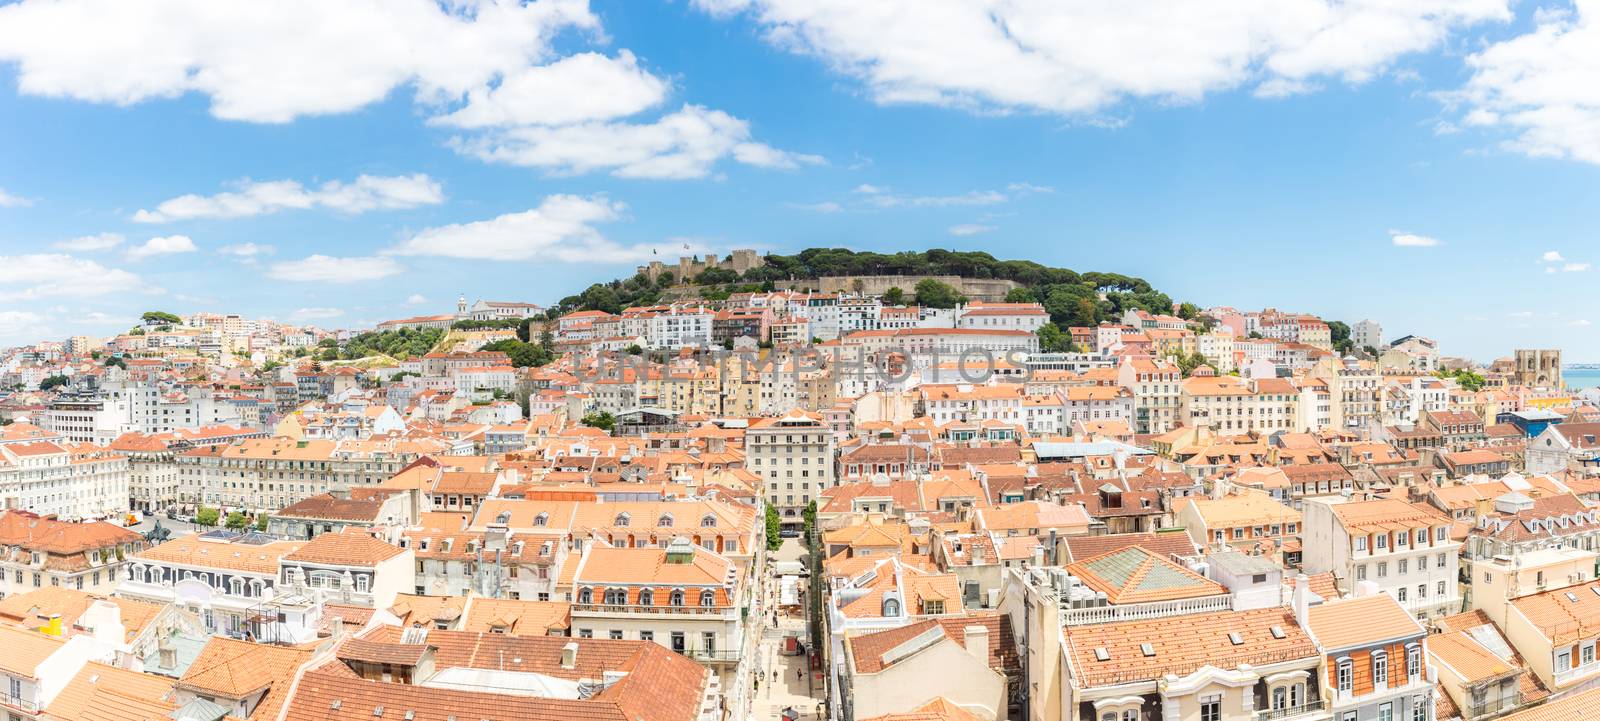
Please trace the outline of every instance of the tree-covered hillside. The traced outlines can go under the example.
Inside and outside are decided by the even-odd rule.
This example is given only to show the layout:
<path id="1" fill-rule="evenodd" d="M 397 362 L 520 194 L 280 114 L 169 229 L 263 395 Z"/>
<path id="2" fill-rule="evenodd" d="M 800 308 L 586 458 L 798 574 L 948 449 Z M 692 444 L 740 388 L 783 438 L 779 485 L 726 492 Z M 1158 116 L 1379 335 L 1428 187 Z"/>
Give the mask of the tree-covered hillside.
<path id="1" fill-rule="evenodd" d="M 1007 300 L 1042 302 L 1053 322 L 1060 327 L 1091 325 L 1116 318 L 1130 307 L 1169 314 L 1173 308 L 1171 299 L 1140 278 L 1111 273 L 1072 271 L 1023 260 L 998 260 L 988 253 L 941 250 L 911 251 L 890 254 L 859 252 L 841 248 L 810 248 L 791 255 L 765 255 L 765 264 L 741 275 L 728 270 L 712 269 L 683 281 L 694 286 L 700 297 L 713 300 L 727 297 L 731 293 L 770 290 L 788 281 L 851 275 L 949 275 L 971 278 L 1011 280 L 1023 286 L 1013 291 Z M 654 281 L 641 273 L 625 280 L 594 284 L 579 294 L 564 298 L 554 310 L 556 315 L 581 310 L 598 310 L 615 313 L 626 307 L 656 303 L 679 280 L 666 273 Z M 914 300 L 913 288 L 901 288 L 908 302 Z"/>

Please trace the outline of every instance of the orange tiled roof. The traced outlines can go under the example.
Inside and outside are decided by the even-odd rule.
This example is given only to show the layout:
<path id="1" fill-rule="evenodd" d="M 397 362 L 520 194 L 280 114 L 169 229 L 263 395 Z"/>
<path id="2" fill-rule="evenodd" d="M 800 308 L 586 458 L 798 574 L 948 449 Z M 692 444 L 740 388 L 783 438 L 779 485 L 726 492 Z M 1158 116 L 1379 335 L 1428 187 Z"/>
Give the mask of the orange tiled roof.
<path id="1" fill-rule="evenodd" d="M 1308 610 L 1307 624 L 1311 633 L 1326 652 L 1423 635 L 1426 633 L 1420 624 L 1387 593 L 1342 600 L 1330 599 L 1326 602 L 1312 607 Z"/>

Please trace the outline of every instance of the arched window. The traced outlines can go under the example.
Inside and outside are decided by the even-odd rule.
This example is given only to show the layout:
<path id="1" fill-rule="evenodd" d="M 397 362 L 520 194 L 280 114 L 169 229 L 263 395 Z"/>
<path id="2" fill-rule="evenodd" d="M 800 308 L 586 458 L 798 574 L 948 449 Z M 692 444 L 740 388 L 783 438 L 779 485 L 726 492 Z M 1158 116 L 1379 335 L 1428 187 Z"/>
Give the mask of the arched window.
<path id="1" fill-rule="evenodd" d="M 673 527 L 674 520 L 671 514 L 664 514 L 659 517 L 657 527 Z"/>
<path id="2" fill-rule="evenodd" d="M 885 617 L 898 617 L 900 614 L 900 603 L 898 599 L 890 598 L 884 600 L 882 606 L 882 615 Z"/>
<path id="3" fill-rule="evenodd" d="M 1372 666 L 1373 684 L 1381 688 L 1387 687 L 1389 676 L 1389 660 L 1386 653 L 1382 652 L 1374 652 L 1372 655 Z"/>
<path id="4" fill-rule="evenodd" d="M 710 607 L 715 605 L 715 593 L 710 590 L 703 590 L 700 596 L 700 605 L 703 607 Z"/>
<path id="5" fill-rule="evenodd" d="M 625 605 L 627 598 L 626 590 L 619 588 L 608 588 L 605 592 L 605 603 L 608 605 Z"/>
<path id="6" fill-rule="evenodd" d="M 645 606 L 649 606 L 653 605 L 653 590 L 648 588 L 641 590 L 639 597 L 639 605 Z"/>
<path id="7" fill-rule="evenodd" d="M 502 525 L 508 524 L 512 515 L 510 511 L 503 511 L 496 515 L 496 523 Z"/>
<path id="8" fill-rule="evenodd" d="M 536 527 L 543 527 L 547 525 L 549 518 L 548 513 L 541 512 L 534 518 L 533 525 Z"/>
<path id="9" fill-rule="evenodd" d="M 629 525 L 630 521 L 630 517 L 628 513 L 624 512 L 617 515 L 614 520 L 614 526 L 621 527 L 625 527 Z"/>
<path id="10" fill-rule="evenodd" d="M 1353 663 L 1351 659 L 1347 658 L 1340 658 L 1337 664 L 1337 674 L 1336 678 L 1337 690 L 1342 693 L 1350 693 L 1353 688 Z"/>
<path id="11" fill-rule="evenodd" d="M 584 588 L 579 591 L 578 598 L 578 602 L 581 604 L 588 604 L 592 603 L 592 590 L 588 588 Z"/>
<path id="12" fill-rule="evenodd" d="M 676 589 L 671 592 L 670 599 L 670 605 L 676 607 L 680 607 L 684 605 L 684 592 L 680 589 Z"/>
<path id="13" fill-rule="evenodd" d="M 717 521 L 714 515 L 708 514 L 702 518 L 700 523 L 701 527 L 713 528 L 717 526 Z"/>

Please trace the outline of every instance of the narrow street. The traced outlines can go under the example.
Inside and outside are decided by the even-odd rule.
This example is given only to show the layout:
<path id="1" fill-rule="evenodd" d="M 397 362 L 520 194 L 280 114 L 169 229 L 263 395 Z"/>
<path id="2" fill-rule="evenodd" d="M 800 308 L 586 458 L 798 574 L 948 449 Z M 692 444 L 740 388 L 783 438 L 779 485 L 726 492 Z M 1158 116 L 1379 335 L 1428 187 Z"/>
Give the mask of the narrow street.
<path id="1" fill-rule="evenodd" d="M 772 611 L 768 610 L 768 618 L 763 620 L 763 630 L 755 676 L 760 681 L 753 708 L 755 721 L 772 721 L 780 719 L 785 708 L 793 708 L 801 719 L 819 719 L 819 706 L 824 694 L 821 678 L 809 672 L 810 635 L 803 609 L 792 616 L 779 614 L 777 626 L 772 623 Z M 806 549 L 799 539 L 785 539 L 783 546 L 770 556 L 769 568 L 780 562 L 801 561 Z M 779 578 L 769 570 L 763 584 L 767 602 L 764 607 L 768 609 L 778 609 Z M 783 653 L 786 637 L 797 637 L 807 648 L 807 655 L 787 655 Z"/>

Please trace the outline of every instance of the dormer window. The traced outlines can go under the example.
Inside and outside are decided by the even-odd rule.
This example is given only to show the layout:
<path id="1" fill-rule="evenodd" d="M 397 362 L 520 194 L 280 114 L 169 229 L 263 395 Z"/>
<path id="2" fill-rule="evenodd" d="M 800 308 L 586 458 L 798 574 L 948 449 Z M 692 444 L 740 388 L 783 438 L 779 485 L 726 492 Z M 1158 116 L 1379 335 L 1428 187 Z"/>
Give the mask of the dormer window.
<path id="1" fill-rule="evenodd" d="M 717 526 L 717 521 L 715 516 L 711 514 L 707 514 L 701 519 L 700 526 L 706 528 L 713 528 Z"/>
<path id="2" fill-rule="evenodd" d="M 669 600 L 671 606 L 678 607 L 684 606 L 685 598 L 684 590 L 676 589 L 671 592 Z"/>
<path id="3" fill-rule="evenodd" d="M 669 528 L 673 526 L 674 520 L 671 514 L 664 514 L 659 517 L 657 525 L 661 527 Z"/>
<path id="4" fill-rule="evenodd" d="M 700 606 L 705 607 L 711 607 L 715 605 L 715 595 L 713 591 L 709 590 L 703 590 L 700 596 Z"/>
<path id="5" fill-rule="evenodd" d="M 541 511 L 534 519 L 533 526 L 538 527 L 543 527 L 547 525 L 549 518 L 549 514 Z"/>
<path id="6" fill-rule="evenodd" d="M 592 589 L 588 588 L 582 588 L 578 594 L 578 603 L 583 604 L 592 604 Z"/>
<path id="7" fill-rule="evenodd" d="M 614 526 L 621 527 L 629 526 L 630 522 L 630 517 L 628 513 L 624 512 L 617 515 L 614 520 Z"/>

